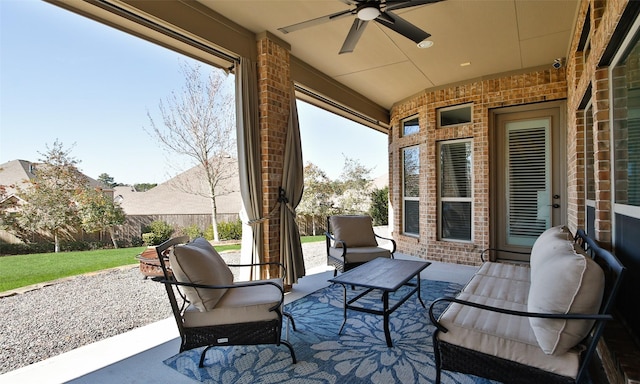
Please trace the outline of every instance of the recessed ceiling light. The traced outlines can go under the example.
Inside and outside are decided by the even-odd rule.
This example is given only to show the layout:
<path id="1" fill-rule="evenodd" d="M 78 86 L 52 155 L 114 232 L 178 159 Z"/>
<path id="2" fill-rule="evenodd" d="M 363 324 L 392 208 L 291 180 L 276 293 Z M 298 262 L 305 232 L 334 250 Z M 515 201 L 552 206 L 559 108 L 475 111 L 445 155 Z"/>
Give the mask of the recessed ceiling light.
<path id="1" fill-rule="evenodd" d="M 425 39 L 417 44 L 418 48 L 424 49 L 433 46 L 434 42 L 429 40 L 427 40 Z"/>
<path id="2" fill-rule="evenodd" d="M 460 64 L 461 67 L 469 66 L 472 64 L 469 62 L 465 62 Z"/>

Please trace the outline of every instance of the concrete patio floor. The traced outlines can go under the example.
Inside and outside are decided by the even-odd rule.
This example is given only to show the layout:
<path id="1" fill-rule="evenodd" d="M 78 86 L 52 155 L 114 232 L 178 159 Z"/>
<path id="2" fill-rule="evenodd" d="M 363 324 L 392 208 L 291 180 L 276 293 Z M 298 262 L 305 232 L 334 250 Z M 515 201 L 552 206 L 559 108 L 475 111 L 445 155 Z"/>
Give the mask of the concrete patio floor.
<path id="1" fill-rule="evenodd" d="M 164 360 L 178 353 L 180 342 L 175 320 L 171 317 L 167 319 L 88 345 L 28 366 L 0 375 L 0 383 L 117 383 L 121 384 L 132 383 L 193 383 L 194 381 L 180 374 L 163 364 Z M 476 267 L 435 262 L 421 273 L 422 278 L 460 283 L 465 284 L 477 269 Z M 332 269 L 321 267 L 309 271 L 307 276 L 301 279 L 285 297 L 286 304 L 328 285 L 327 280 L 333 276 Z M 406 255 L 396 254 L 396 258 L 416 259 Z"/>

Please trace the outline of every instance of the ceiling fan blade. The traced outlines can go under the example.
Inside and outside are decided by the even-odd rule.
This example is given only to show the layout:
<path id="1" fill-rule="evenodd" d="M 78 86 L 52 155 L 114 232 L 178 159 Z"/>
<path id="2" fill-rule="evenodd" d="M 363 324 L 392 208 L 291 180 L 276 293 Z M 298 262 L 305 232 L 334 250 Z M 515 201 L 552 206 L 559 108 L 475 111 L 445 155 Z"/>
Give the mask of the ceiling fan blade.
<path id="1" fill-rule="evenodd" d="M 365 28 L 369 21 L 364 21 L 356 18 L 353 23 L 347 36 L 339 53 L 340 54 L 353 52 L 354 49 L 358 41 L 363 33 Z"/>
<path id="2" fill-rule="evenodd" d="M 416 6 L 429 4 L 439 2 L 444 0 L 395 0 L 397 1 L 391 0 L 386 0 L 386 10 L 391 11 L 389 10 L 394 10 L 406 8 Z"/>
<path id="3" fill-rule="evenodd" d="M 309 27 L 317 25 L 334 20 L 338 19 L 345 16 L 351 15 L 352 9 L 343 11 L 320 17 L 287 26 L 286 27 L 278 28 L 278 30 L 286 34 L 292 32 Z"/>
<path id="4" fill-rule="evenodd" d="M 384 26 L 388 28 L 417 43 L 418 43 L 431 36 L 430 34 L 424 31 L 395 14 L 389 12 L 385 12 L 386 16 L 376 18 L 375 21 Z"/>

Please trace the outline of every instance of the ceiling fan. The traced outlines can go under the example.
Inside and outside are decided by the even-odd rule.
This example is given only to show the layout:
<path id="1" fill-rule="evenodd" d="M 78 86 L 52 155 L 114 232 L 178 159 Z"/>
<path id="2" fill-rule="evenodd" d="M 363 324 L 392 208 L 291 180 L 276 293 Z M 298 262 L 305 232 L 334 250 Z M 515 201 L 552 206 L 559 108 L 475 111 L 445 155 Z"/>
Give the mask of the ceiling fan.
<path id="1" fill-rule="evenodd" d="M 339 54 L 354 52 L 353 51 L 357 43 L 369 21 L 373 20 L 379 24 L 392 30 L 413 41 L 418 44 L 424 40 L 431 36 L 431 35 L 405 20 L 390 11 L 438 2 L 443 0 L 339 0 L 353 7 L 351 9 L 312 19 L 277 29 L 285 34 L 355 14 L 356 17 L 343 44 Z"/>

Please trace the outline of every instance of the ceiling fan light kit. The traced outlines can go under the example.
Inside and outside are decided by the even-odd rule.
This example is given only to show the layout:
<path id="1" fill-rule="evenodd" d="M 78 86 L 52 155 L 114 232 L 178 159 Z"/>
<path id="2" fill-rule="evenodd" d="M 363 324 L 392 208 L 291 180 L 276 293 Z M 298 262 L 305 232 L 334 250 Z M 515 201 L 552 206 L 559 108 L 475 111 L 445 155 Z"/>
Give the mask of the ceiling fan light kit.
<path id="1" fill-rule="evenodd" d="M 431 35 L 391 11 L 439 2 L 440 0 L 339 0 L 350 5 L 355 6 L 355 8 L 316 18 L 280 28 L 278 29 L 283 33 L 288 33 L 334 20 L 351 15 L 355 15 L 356 17 L 347 35 L 339 54 L 348 53 L 352 52 L 370 20 L 373 21 L 415 42 L 419 48 L 427 48 L 433 45 L 432 41 L 427 40 Z"/>
<path id="2" fill-rule="evenodd" d="M 373 20 L 377 18 L 380 14 L 381 13 L 379 9 L 375 6 L 372 6 L 368 5 L 361 8 L 357 11 L 357 16 L 360 20 L 367 21 Z"/>

